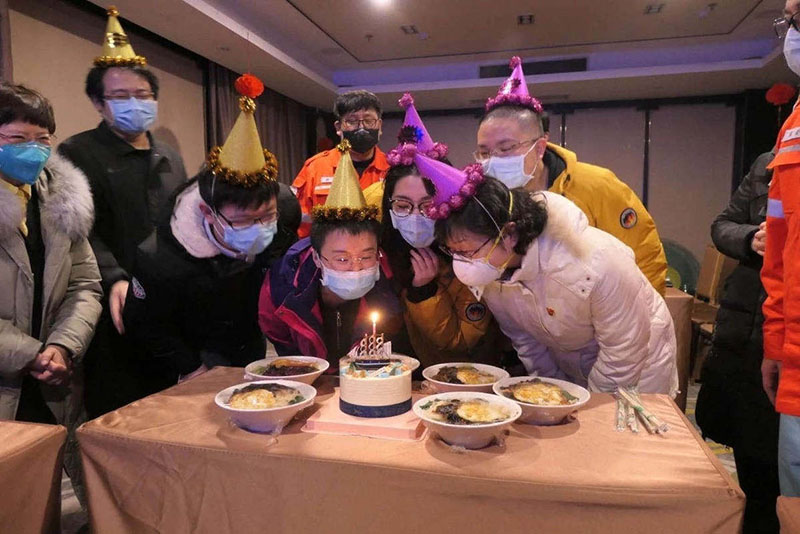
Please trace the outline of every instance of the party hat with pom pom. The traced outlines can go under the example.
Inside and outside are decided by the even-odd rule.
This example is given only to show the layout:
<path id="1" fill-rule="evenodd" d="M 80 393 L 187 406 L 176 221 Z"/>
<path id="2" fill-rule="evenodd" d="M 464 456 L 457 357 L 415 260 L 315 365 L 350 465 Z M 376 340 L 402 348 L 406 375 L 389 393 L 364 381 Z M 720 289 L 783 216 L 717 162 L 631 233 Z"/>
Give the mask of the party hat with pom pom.
<path id="1" fill-rule="evenodd" d="M 130 43 L 127 35 L 124 31 L 118 19 L 119 13 L 115 6 L 110 6 L 107 11 L 108 18 L 103 47 L 102 55 L 94 59 L 94 65 L 100 67 L 123 67 L 146 66 L 146 59 L 142 56 L 136 55 Z"/>
<path id="2" fill-rule="evenodd" d="M 312 218 L 314 222 L 326 221 L 327 222 L 378 219 L 378 207 L 367 204 L 361 188 L 358 175 L 352 161 L 350 154 L 351 147 L 349 141 L 344 140 L 336 147 L 341 153 L 341 157 L 336 167 L 330 191 L 324 205 L 317 205 L 312 208 Z"/>
<path id="3" fill-rule="evenodd" d="M 501 85 L 496 96 L 488 99 L 485 106 L 486 113 L 500 106 L 508 105 L 525 107 L 531 109 L 537 113 L 542 113 L 543 109 L 539 100 L 530 96 L 527 86 L 522 68 L 522 62 L 519 56 L 515 56 L 511 58 L 509 66 L 512 68 L 511 76 Z"/>
<path id="4" fill-rule="evenodd" d="M 264 91 L 263 83 L 256 77 L 251 74 L 245 74 L 237 79 L 234 85 L 236 90 L 242 95 L 239 99 L 240 113 L 224 144 L 213 148 L 209 154 L 207 163 L 212 172 L 218 177 L 230 183 L 250 187 L 262 182 L 278 180 L 278 162 L 274 155 L 262 146 L 254 118 L 256 106 L 254 99 Z"/>

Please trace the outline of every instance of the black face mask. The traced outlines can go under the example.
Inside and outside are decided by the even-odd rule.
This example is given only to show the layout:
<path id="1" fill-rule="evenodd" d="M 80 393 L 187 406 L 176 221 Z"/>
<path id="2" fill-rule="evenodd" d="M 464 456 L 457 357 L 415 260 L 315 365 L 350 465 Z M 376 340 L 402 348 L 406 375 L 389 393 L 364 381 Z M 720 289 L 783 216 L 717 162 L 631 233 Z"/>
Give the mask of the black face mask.
<path id="1" fill-rule="evenodd" d="M 378 144 L 379 134 L 379 129 L 362 129 L 364 128 L 352 131 L 343 131 L 342 133 L 344 138 L 350 142 L 353 151 L 359 153 L 366 153 Z"/>

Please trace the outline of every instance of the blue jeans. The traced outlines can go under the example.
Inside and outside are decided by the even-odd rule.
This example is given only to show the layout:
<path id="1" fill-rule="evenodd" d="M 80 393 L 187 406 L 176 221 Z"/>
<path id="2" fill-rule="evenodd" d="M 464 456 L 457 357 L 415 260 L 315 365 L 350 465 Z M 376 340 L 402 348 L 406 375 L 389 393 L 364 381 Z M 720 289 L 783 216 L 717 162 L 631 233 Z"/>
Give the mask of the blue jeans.
<path id="1" fill-rule="evenodd" d="M 778 464 L 781 496 L 800 497 L 800 417 L 781 414 L 780 421 L 778 452 Z"/>

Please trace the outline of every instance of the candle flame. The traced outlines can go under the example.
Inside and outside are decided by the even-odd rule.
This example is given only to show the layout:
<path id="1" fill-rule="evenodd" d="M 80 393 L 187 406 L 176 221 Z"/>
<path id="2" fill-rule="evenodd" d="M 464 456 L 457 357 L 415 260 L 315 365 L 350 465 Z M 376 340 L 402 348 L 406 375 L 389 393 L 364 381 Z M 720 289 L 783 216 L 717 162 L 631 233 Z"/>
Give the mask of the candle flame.
<path id="1" fill-rule="evenodd" d="M 373 323 L 377 323 L 379 316 L 378 312 L 372 312 L 370 315 L 371 320 Z"/>

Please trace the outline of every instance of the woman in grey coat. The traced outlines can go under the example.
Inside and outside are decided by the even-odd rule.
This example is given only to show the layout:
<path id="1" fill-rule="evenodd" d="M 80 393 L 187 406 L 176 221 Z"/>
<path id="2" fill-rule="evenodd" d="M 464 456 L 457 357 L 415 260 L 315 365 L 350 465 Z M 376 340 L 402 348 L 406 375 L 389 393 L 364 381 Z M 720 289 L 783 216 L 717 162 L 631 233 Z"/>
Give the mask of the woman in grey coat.
<path id="1" fill-rule="evenodd" d="M 0 419 L 17 419 L 73 426 L 79 412 L 80 396 L 75 394 L 81 382 L 73 371 L 86 349 L 101 311 L 101 292 L 99 271 L 87 237 L 94 217 L 91 196 L 85 176 L 68 162 L 50 153 L 51 136 L 55 129 L 52 107 L 44 97 L 26 87 L 2 83 L 0 87 L 0 289 Z"/>

